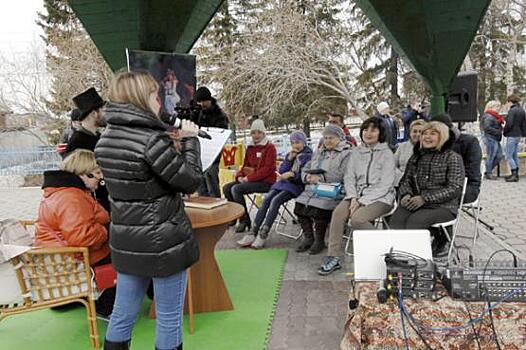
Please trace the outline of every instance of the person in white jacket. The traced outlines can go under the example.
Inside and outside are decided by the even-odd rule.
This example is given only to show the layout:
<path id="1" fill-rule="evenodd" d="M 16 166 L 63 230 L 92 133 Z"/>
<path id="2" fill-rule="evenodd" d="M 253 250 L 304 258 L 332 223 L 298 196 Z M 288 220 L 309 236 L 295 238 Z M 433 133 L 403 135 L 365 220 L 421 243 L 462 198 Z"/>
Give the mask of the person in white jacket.
<path id="1" fill-rule="evenodd" d="M 351 151 L 351 156 L 344 177 L 345 197 L 335 209 L 330 223 L 328 255 L 317 273 L 327 275 L 340 268 L 340 257 L 343 253 L 341 243 L 346 223 L 350 217 L 352 229 L 374 229 L 372 222 L 377 218 L 389 212 L 392 208 L 395 197 L 394 183 L 395 179 L 395 167 L 394 156 L 387 143 L 384 123 L 378 117 L 373 117 L 364 121 L 360 128 L 360 137 L 363 144 Z"/>

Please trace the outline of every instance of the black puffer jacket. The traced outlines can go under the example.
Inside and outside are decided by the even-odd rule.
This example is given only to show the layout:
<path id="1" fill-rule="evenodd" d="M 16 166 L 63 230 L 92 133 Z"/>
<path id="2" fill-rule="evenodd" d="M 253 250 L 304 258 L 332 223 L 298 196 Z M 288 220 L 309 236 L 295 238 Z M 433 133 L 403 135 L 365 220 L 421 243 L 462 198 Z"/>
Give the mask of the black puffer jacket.
<path id="1" fill-rule="evenodd" d="M 414 196 L 421 195 L 426 202 L 422 208 L 431 209 L 442 207 L 447 209 L 456 214 L 457 213 L 463 186 L 465 175 L 463 163 L 461 156 L 451 149 L 454 139 L 449 139 L 440 151 L 421 149 L 419 143 L 415 144 L 414 153 L 409 160 L 403 177 L 400 182 L 399 194 L 401 199 L 406 195 Z"/>
<path id="2" fill-rule="evenodd" d="M 526 136 L 526 114 L 524 109 L 517 103 L 514 103 L 510 108 L 506 117 L 506 122 L 504 128 L 503 133 L 505 137 L 522 137 Z"/>
<path id="3" fill-rule="evenodd" d="M 95 153 L 104 175 L 111 200 L 112 210 L 111 214 L 110 245 L 112 253 L 112 263 L 119 272 L 135 275 L 151 277 L 165 277 L 184 270 L 198 260 L 199 254 L 198 245 L 193 235 L 190 221 L 185 213 L 181 193 L 193 193 L 198 187 L 202 179 L 199 142 L 197 138 L 183 139 L 181 153 L 176 150 L 166 132 L 164 124 L 152 114 L 129 104 L 108 103 L 105 116 L 108 126 L 97 145 Z"/>

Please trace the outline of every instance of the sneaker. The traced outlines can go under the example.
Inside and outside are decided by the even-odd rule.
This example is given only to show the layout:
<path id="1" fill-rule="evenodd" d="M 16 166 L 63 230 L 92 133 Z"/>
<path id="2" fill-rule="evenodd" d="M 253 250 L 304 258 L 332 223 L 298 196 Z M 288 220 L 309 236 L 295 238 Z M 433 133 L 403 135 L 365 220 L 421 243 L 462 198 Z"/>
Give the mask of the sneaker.
<path id="1" fill-rule="evenodd" d="M 498 180 L 497 177 L 494 176 L 490 174 L 485 174 L 484 177 L 485 179 L 490 180 Z"/>
<path id="2" fill-rule="evenodd" d="M 96 313 L 96 318 L 103 321 L 107 323 L 111 322 L 110 321 L 111 314 L 109 315 L 104 315 L 100 313 Z"/>
<path id="3" fill-rule="evenodd" d="M 266 240 L 266 238 L 262 238 L 259 234 L 251 245 L 251 248 L 255 249 L 259 249 L 263 248 Z"/>
<path id="4" fill-rule="evenodd" d="M 256 238 L 255 235 L 251 234 L 248 234 L 238 241 L 236 243 L 242 247 L 249 247 L 253 243 Z"/>
<path id="5" fill-rule="evenodd" d="M 340 259 L 337 257 L 331 256 L 327 256 L 325 259 L 324 263 L 322 264 L 318 270 L 318 273 L 321 275 L 326 276 L 337 270 L 341 269 L 342 267 L 340 263 Z"/>

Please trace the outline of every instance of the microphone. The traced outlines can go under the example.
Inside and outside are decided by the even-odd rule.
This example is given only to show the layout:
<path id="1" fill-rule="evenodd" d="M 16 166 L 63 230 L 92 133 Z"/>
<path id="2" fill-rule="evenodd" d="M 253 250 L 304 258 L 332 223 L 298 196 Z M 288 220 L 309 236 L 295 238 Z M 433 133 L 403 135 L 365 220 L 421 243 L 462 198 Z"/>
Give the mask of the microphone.
<path id="1" fill-rule="evenodd" d="M 173 127 L 176 129 L 180 129 L 182 125 L 182 119 L 181 119 L 177 117 L 174 118 Z M 198 136 L 202 138 L 208 139 L 212 139 L 212 138 L 206 131 L 199 129 L 198 132 Z"/>

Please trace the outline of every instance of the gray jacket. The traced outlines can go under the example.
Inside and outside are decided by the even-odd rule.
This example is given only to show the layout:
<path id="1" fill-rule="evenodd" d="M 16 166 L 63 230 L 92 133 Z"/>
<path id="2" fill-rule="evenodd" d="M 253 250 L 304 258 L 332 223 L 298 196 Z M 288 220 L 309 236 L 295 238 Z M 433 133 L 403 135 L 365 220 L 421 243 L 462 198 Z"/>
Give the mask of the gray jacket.
<path id="1" fill-rule="evenodd" d="M 376 202 L 381 202 L 389 205 L 393 204 L 395 197 L 394 185 L 395 177 L 395 165 L 394 156 L 387 143 L 379 143 L 372 149 L 366 146 L 360 146 L 352 152 L 345 174 L 344 181 L 346 193 L 345 199 L 356 198 L 361 204 L 366 206 Z"/>
<path id="2" fill-rule="evenodd" d="M 346 141 L 342 141 L 336 148 L 330 151 L 323 146 L 316 152 L 311 160 L 306 164 L 302 170 L 302 179 L 306 184 L 307 171 L 314 169 L 322 169 L 326 171 L 322 178 L 321 182 L 332 183 L 343 183 L 345 170 L 351 154 L 351 149 Z M 335 199 L 331 198 L 315 196 L 314 191 L 315 185 L 311 185 L 307 184 L 304 190 L 296 200 L 296 202 L 321 209 L 328 210 L 333 210 L 339 203 L 343 197 Z"/>
<path id="3" fill-rule="evenodd" d="M 397 149 L 394 155 L 395 161 L 395 186 L 399 186 L 398 185 L 404 173 L 409 159 L 413 154 L 414 145 L 409 141 L 407 141 L 400 144 Z"/>

